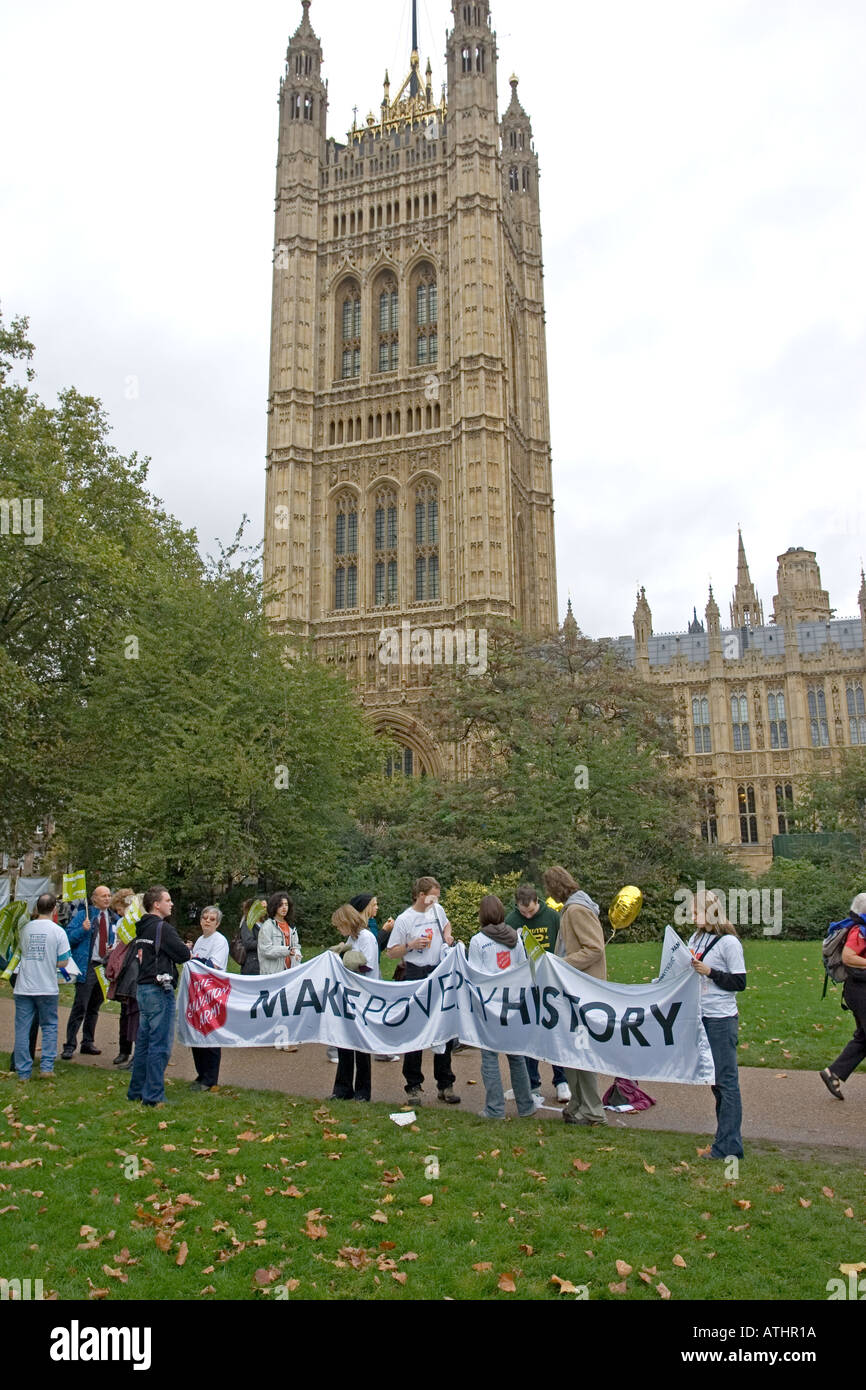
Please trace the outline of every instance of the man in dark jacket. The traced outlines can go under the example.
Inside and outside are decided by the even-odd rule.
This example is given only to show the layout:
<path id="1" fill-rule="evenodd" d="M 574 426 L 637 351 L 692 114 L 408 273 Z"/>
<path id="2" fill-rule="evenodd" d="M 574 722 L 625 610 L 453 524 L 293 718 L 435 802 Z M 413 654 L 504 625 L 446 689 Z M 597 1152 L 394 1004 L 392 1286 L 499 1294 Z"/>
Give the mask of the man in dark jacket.
<path id="1" fill-rule="evenodd" d="M 143 897 L 144 915 L 137 924 L 135 941 L 140 944 L 138 953 L 140 962 L 137 993 L 140 1016 L 139 1032 L 127 1098 L 151 1107 L 163 1104 L 165 1099 L 164 1077 L 174 1041 L 175 993 L 178 981 L 177 965 L 189 961 L 191 953 L 167 919 L 174 908 L 168 889 L 158 886 L 148 890 Z"/>
<path id="2" fill-rule="evenodd" d="M 547 904 L 541 904 L 536 890 L 532 884 L 523 884 L 517 889 L 514 909 L 505 917 L 506 924 L 522 933 L 524 937 L 531 935 L 546 952 L 555 952 L 560 921 L 559 914 Z M 558 1103 L 565 1104 L 571 1099 L 571 1091 L 567 1083 L 564 1068 L 553 1064 L 553 1082 Z M 543 1102 L 538 1059 L 526 1058 L 531 1088 L 537 1105 Z"/>
<path id="3" fill-rule="evenodd" d="M 75 995 L 67 1026 L 66 1041 L 61 1054 L 62 1060 L 71 1060 L 76 1050 L 78 1030 L 83 1021 L 81 1050 L 82 1055 L 100 1055 L 101 1049 L 95 1046 L 95 1030 L 98 1014 L 104 999 L 96 968 L 104 966 L 116 938 L 116 924 L 119 916 L 111 907 L 111 892 L 107 886 L 100 885 L 92 892 L 90 909 L 85 902 L 70 920 L 67 932 L 73 960 L 80 973 L 75 985 Z"/>

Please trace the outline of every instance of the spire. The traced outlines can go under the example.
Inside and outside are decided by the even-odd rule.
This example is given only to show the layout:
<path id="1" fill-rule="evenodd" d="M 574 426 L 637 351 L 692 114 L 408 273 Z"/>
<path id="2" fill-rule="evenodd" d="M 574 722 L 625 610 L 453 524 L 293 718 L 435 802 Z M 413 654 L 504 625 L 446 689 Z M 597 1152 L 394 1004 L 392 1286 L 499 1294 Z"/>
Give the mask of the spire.
<path id="1" fill-rule="evenodd" d="M 705 612 L 708 634 L 712 636 L 718 636 L 721 630 L 720 625 L 720 611 L 713 592 L 712 584 L 709 585 L 709 597 Z"/>
<path id="2" fill-rule="evenodd" d="M 569 596 L 566 617 L 564 621 L 562 630 L 564 635 L 569 643 L 574 643 L 577 639 L 580 631 L 573 613 L 572 599 Z"/>
<path id="3" fill-rule="evenodd" d="M 647 600 L 645 589 L 642 585 L 637 595 L 637 604 L 633 618 L 633 622 L 636 647 L 646 652 L 648 641 L 653 634 L 651 610 Z"/>
<path id="4" fill-rule="evenodd" d="M 738 548 L 737 581 L 732 597 L 731 610 L 731 627 L 736 628 L 750 627 L 754 628 L 764 626 L 763 607 L 751 579 L 741 530 L 738 526 Z"/>
<path id="5" fill-rule="evenodd" d="M 866 574 L 861 561 L 861 584 L 858 599 L 864 624 L 866 624 Z"/>
<path id="6" fill-rule="evenodd" d="M 417 97 L 422 89 L 418 73 L 419 61 L 417 0 L 412 0 L 412 46 L 410 59 L 411 73 L 409 94 L 413 98 Z"/>

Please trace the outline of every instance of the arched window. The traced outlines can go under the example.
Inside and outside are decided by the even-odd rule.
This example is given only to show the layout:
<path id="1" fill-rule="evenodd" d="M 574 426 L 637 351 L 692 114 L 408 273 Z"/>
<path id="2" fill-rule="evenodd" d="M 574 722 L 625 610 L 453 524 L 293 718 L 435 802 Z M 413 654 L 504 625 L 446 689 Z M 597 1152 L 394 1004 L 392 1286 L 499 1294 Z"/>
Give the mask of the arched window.
<path id="1" fill-rule="evenodd" d="M 472 50 L 468 47 L 464 47 L 462 51 L 462 70 L 464 74 L 472 72 Z"/>
<path id="2" fill-rule="evenodd" d="M 416 356 L 415 360 L 417 365 L 438 364 L 438 287 L 435 269 L 428 263 L 423 263 L 413 276 Z"/>
<path id="3" fill-rule="evenodd" d="M 438 488 L 430 482 L 416 488 L 415 499 L 416 534 L 415 539 L 415 602 L 437 601 L 440 597 L 439 514 Z"/>
<path id="4" fill-rule="evenodd" d="M 850 743 L 855 746 L 866 746 L 866 704 L 864 704 L 864 690 L 862 681 L 847 682 L 846 690 L 849 721 Z"/>
<path id="5" fill-rule="evenodd" d="M 361 357 L 361 292 L 358 283 L 350 280 L 343 283 L 338 292 L 337 301 L 339 357 L 339 376 L 344 380 L 349 380 L 360 376 Z"/>
<path id="6" fill-rule="evenodd" d="M 304 99 L 304 119 L 310 123 L 313 119 L 313 98 L 308 95 Z"/>
<path id="7" fill-rule="evenodd" d="M 812 747 L 829 747 L 829 731 L 827 715 L 825 691 L 823 685 L 817 685 L 808 687 L 807 697 L 810 722 L 811 741 Z"/>
<path id="8" fill-rule="evenodd" d="M 519 181 L 519 172 L 518 167 L 514 166 L 509 169 L 509 185 L 510 191 L 515 192 L 519 191 L 520 184 Z"/>
<path id="9" fill-rule="evenodd" d="M 793 809 L 793 791 L 792 784 L 777 784 L 775 788 L 778 820 L 778 833 L 782 835 L 789 834 Z"/>
<path id="10" fill-rule="evenodd" d="M 477 73 L 485 73 L 485 50 L 483 46 L 475 48 L 475 69 Z"/>
<path id="11" fill-rule="evenodd" d="M 706 754 L 712 752 L 711 732 L 709 706 L 709 701 L 707 695 L 698 695 L 692 699 L 692 708 L 695 750 L 695 754 Z"/>
<path id="12" fill-rule="evenodd" d="M 531 192 L 531 176 L 530 171 L 525 167 L 522 172 L 522 187 L 524 192 Z"/>
<path id="13" fill-rule="evenodd" d="M 701 788 L 699 793 L 701 812 L 701 834 L 703 839 L 711 844 L 718 843 L 718 831 L 716 797 L 714 785 L 706 785 Z"/>
<path id="14" fill-rule="evenodd" d="M 396 606 L 398 601 L 398 517 L 397 498 L 393 489 L 384 489 L 376 495 L 374 530 L 374 550 L 375 556 L 374 585 L 375 607 Z"/>
<path id="15" fill-rule="evenodd" d="M 741 844 L 758 843 L 758 827 L 756 809 L 756 800 L 754 786 L 750 785 L 739 785 L 737 791 L 740 824 Z"/>
<path id="16" fill-rule="evenodd" d="M 738 692 L 731 695 L 731 707 L 733 734 L 733 747 L 736 752 L 747 751 L 751 750 L 748 704 L 746 693 Z"/>
<path id="17" fill-rule="evenodd" d="M 775 690 L 768 693 L 768 709 L 771 749 L 780 750 L 789 748 L 785 694 L 783 690 Z"/>
<path id="18" fill-rule="evenodd" d="M 389 756 L 386 761 L 385 773 L 388 778 L 402 775 L 408 778 L 415 776 L 415 755 L 411 748 L 404 747 L 396 756 Z M 427 772 L 422 768 L 420 776 L 425 776 Z"/>
<path id="19" fill-rule="evenodd" d="M 396 279 L 390 274 L 378 280 L 375 295 L 376 310 L 378 315 L 378 332 L 376 336 L 376 359 L 373 369 L 380 373 L 398 370 L 399 363 L 399 293 Z"/>
<path id="20" fill-rule="evenodd" d="M 340 494 L 335 503 L 334 540 L 334 608 L 337 612 L 358 608 L 358 504 L 355 494 Z"/>

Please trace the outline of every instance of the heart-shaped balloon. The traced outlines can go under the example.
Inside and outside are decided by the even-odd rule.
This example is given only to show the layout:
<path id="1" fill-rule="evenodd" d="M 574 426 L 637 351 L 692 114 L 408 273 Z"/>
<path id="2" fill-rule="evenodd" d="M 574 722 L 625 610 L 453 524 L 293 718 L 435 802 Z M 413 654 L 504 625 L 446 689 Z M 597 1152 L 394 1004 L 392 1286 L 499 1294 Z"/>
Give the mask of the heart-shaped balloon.
<path id="1" fill-rule="evenodd" d="M 626 886 L 619 892 L 608 910 L 608 917 L 612 927 L 615 932 L 626 928 L 633 924 L 642 909 L 643 903 L 643 896 L 641 890 L 634 886 Z"/>

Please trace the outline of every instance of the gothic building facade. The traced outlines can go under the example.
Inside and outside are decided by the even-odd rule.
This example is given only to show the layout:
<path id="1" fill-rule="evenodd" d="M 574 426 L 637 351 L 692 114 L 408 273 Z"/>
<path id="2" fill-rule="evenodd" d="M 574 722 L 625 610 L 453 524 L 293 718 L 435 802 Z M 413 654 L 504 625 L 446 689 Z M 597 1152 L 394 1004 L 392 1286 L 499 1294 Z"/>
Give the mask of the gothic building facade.
<path id="1" fill-rule="evenodd" d="M 739 860 L 759 872 L 771 863 L 773 836 L 789 832 L 791 808 L 807 774 L 833 772 L 845 747 L 866 747 L 866 651 L 866 576 L 861 575 L 858 618 L 836 618 L 824 591 L 815 553 L 795 546 L 778 558 L 778 581 L 771 622 L 765 623 L 763 606 L 752 583 L 741 533 L 739 540 L 737 580 L 730 607 L 730 624 L 725 626 L 711 588 L 703 624 L 696 616 L 684 633 L 655 634 L 645 590 L 640 591 L 634 617 L 634 639 L 622 639 L 616 644 L 644 679 L 659 682 L 673 690 L 680 740 L 702 807 L 701 833 L 708 841 L 736 847 Z"/>
<path id="2" fill-rule="evenodd" d="M 386 72 L 381 103 L 340 142 L 327 134 L 328 92 L 321 75 L 323 52 L 303 0 L 303 18 L 289 45 L 280 99 L 267 469 L 265 568 L 275 626 L 311 640 L 318 655 L 347 669 L 378 728 L 399 741 L 406 773 L 461 773 L 465 751 L 443 748 L 423 721 L 424 696 L 435 667 L 381 661 L 380 634 L 408 625 L 441 634 L 482 629 L 492 617 L 514 619 L 533 630 L 556 626 L 557 605 L 538 165 L 530 122 L 511 79 L 511 100 L 500 118 L 497 81 L 497 47 L 487 0 L 452 4 L 452 27 L 446 38 L 446 81 L 436 93 L 430 61 L 422 71 L 415 20 L 408 76 L 395 92 Z"/>

